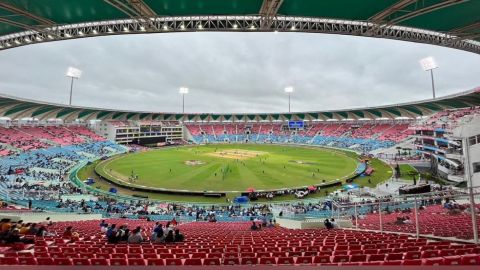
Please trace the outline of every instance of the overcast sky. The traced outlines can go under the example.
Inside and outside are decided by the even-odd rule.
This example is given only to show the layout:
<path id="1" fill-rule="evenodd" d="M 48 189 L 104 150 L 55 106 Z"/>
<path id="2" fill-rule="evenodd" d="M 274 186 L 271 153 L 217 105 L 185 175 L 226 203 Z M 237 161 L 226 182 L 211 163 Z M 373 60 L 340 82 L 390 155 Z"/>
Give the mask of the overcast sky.
<path id="1" fill-rule="evenodd" d="M 83 70 L 83 77 L 74 84 L 74 105 L 119 109 L 167 112 L 181 111 L 181 96 L 177 93 L 180 86 L 190 87 L 190 92 L 186 97 L 186 112 L 283 112 L 288 110 L 288 98 L 283 89 L 287 86 L 293 86 L 295 91 L 292 95 L 292 111 L 313 111 L 383 105 L 432 98 L 429 74 L 421 69 L 418 60 L 427 56 L 434 56 L 440 68 L 435 71 L 437 97 L 471 89 L 480 85 L 480 56 L 462 51 L 428 45 L 379 39 L 317 34 L 285 33 L 173 33 L 163 34 L 132 35 L 91 38 L 41 44 L 0 51 L 0 93 L 26 98 L 59 103 L 68 103 L 70 80 L 64 75 L 69 65 Z"/>

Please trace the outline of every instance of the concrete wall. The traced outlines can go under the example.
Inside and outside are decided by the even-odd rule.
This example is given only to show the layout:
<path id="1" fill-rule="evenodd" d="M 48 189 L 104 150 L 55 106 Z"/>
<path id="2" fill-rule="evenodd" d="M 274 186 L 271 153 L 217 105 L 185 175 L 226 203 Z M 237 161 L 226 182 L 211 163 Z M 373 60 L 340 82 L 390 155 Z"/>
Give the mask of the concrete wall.
<path id="1" fill-rule="evenodd" d="M 453 131 L 454 136 L 463 138 L 467 138 L 480 135 L 480 116 L 475 116 L 469 123 L 461 126 L 457 128 Z M 472 181 L 474 187 L 480 187 L 480 172 L 474 173 L 472 164 L 476 163 L 480 163 L 480 143 L 476 143 L 478 144 L 471 145 L 469 148 L 470 166 L 470 170 L 472 174 Z"/>
<path id="2" fill-rule="evenodd" d="M 321 228 L 325 228 L 324 221 L 326 219 L 316 219 L 296 220 L 280 218 L 276 218 L 277 223 L 282 227 L 290 229 L 306 229 Z M 337 224 L 338 224 L 340 228 L 352 228 L 353 226 L 351 220 L 335 220 Z"/>

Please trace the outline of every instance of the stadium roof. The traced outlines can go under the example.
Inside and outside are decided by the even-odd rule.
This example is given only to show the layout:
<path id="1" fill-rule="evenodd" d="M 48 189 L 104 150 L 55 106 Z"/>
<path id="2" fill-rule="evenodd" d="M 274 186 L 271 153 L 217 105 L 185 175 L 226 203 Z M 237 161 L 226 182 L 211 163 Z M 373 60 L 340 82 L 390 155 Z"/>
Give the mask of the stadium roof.
<path id="1" fill-rule="evenodd" d="M 415 118 L 421 116 L 427 116 L 441 110 L 480 106 L 480 87 L 472 90 L 431 100 L 427 100 L 384 106 L 342 110 L 283 113 L 266 113 L 232 114 L 201 113 L 191 114 L 138 111 L 127 111 L 85 107 L 79 107 L 35 101 L 0 95 L 0 117 L 7 117 L 14 120 L 25 118 L 36 118 L 40 120 L 61 119 L 68 122 L 78 119 L 85 120 L 161 120 L 202 121 L 230 121 L 247 122 L 254 121 L 319 120 L 373 119 L 384 118 L 393 119 L 401 117 Z"/>
<path id="2" fill-rule="evenodd" d="M 480 53 L 480 0 L 474 0 L 240 0 L 7 0 L 0 0 L 0 50 L 41 42 L 98 36 L 119 34 L 203 31 L 290 31 L 341 34 L 396 39 L 445 46 Z"/>

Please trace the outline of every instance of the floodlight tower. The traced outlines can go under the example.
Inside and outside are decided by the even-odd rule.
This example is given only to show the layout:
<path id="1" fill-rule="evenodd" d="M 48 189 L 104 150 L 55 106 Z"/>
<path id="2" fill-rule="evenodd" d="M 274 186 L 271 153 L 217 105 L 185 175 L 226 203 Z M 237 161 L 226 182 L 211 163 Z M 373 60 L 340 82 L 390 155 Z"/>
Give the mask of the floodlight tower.
<path id="1" fill-rule="evenodd" d="M 179 93 L 182 94 L 182 113 L 185 113 L 185 95 L 189 93 L 189 88 L 185 87 L 180 87 L 179 89 Z"/>
<path id="2" fill-rule="evenodd" d="M 73 105 L 72 104 L 72 100 L 73 88 L 74 79 L 80 79 L 81 75 L 82 75 L 82 71 L 78 69 L 73 67 L 70 67 L 67 69 L 66 76 L 71 78 L 71 83 L 69 101 L 69 106 Z"/>
<path id="3" fill-rule="evenodd" d="M 288 111 L 290 114 L 291 110 L 291 93 L 293 93 L 294 89 L 292 86 L 289 86 L 284 88 L 285 93 L 289 94 L 288 95 Z"/>
<path id="4" fill-rule="evenodd" d="M 419 61 L 424 71 L 430 71 L 432 88 L 433 98 L 434 99 L 436 98 L 435 93 L 435 88 L 433 70 L 437 68 L 438 68 L 438 66 L 434 58 L 430 56 L 431 57 L 424 58 Z"/>

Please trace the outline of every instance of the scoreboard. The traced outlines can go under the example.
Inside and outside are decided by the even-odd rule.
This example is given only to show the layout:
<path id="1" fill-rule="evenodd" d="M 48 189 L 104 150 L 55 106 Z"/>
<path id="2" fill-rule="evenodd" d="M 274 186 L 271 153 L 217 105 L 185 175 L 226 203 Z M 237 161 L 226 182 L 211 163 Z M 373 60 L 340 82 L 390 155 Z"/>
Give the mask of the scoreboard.
<path id="1" fill-rule="evenodd" d="M 304 121 L 290 121 L 289 120 L 288 125 L 290 129 L 300 128 L 304 128 Z"/>

